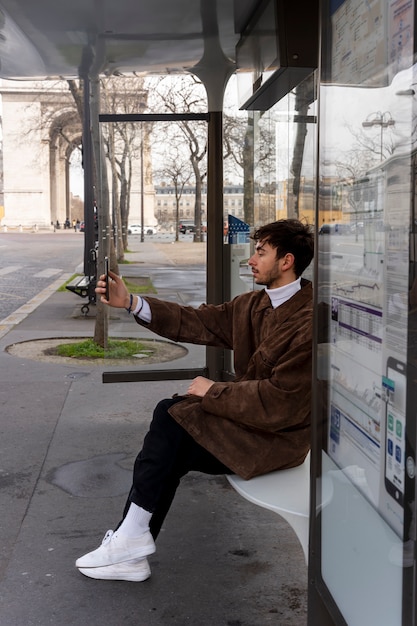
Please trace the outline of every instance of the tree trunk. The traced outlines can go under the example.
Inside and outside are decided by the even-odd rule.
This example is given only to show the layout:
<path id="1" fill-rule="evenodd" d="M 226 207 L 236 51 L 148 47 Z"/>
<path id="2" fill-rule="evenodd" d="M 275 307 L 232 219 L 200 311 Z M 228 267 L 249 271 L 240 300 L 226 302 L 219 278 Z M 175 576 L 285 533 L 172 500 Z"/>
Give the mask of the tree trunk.
<path id="1" fill-rule="evenodd" d="M 111 242 L 109 212 L 109 190 L 105 157 L 100 139 L 99 113 L 100 101 L 100 82 L 97 76 L 91 79 L 91 100 L 90 104 L 91 116 L 91 127 L 94 162 L 95 179 L 99 184 L 97 187 L 97 212 L 99 235 L 97 265 L 97 275 L 103 274 L 104 270 L 104 256 L 110 257 Z M 107 305 L 103 305 L 98 297 L 97 302 L 97 311 L 94 332 L 94 342 L 104 348 L 107 348 L 108 338 L 108 309 Z"/>
<path id="2" fill-rule="evenodd" d="M 296 136 L 294 144 L 292 161 L 291 166 L 291 171 L 294 177 L 293 184 L 293 191 L 294 197 L 293 210 L 288 209 L 288 217 L 299 218 L 299 201 L 301 186 L 301 176 L 307 128 L 306 118 L 310 102 L 312 97 L 311 90 L 311 81 L 307 80 L 297 86 L 296 91 L 295 109 L 298 112 L 299 120 L 297 124 Z"/>
<path id="3" fill-rule="evenodd" d="M 201 242 L 201 213 L 202 191 L 202 183 L 201 174 L 199 170 L 199 164 L 195 158 L 192 158 L 191 161 L 195 176 L 195 202 L 194 217 L 195 225 L 196 229 L 194 235 L 194 242 Z"/>
<path id="4" fill-rule="evenodd" d="M 254 122 L 253 115 L 249 112 L 244 141 L 243 151 L 242 155 L 243 159 L 244 197 L 243 201 L 244 209 L 244 221 L 250 225 L 254 225 L 254 135 Z"/>

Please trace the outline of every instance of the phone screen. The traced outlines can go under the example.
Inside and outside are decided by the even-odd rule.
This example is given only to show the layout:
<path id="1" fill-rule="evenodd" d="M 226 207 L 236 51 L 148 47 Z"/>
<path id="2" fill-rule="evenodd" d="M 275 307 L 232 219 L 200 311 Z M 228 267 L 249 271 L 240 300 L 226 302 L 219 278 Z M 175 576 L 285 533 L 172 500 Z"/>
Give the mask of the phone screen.
<path id="1" fill-rule="evenodd" d="M 109 273 L 108 275 L 109 269 L 109 261 L 108 257 L 105 257 L 104 262 L 104 272 L 106 276 L 106 292 L 105 296 L 107 301 L 109 300 Z"/>
<path id="2" fill-rule="evenodd" d="M 386 435 L 385 458 L 385 486 L 388 493 L 401 505 L 403 505 L 404 499 L 405 467 L 405 422 L 406 400 L 406 368 L 405 364 L 390 356 L 387 363 L 387 377 L 389 384 L 387 396 L 386 415 Z"/>

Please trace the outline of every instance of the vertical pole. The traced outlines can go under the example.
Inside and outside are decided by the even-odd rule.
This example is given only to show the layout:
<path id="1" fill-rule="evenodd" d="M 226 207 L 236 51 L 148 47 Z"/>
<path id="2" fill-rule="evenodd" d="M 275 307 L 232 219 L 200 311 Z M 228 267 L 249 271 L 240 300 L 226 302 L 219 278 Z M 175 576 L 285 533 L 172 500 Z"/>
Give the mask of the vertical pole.
<path id="1" fill-rule="evenodd" d="M 380 157 L 381 163 L 383 160 L 383 134 L 384 126 L 383 117 L 381 114 L 381 128 L 380 147 Z"/>
<path id="2" fill-rule="evenodd" d="M 4 171 L 3 148 L 3 141 L 1 138 L 0 143 L 0 222 L 5 217 L 4 196 Z M 1 137 L 3 137 L 3 119 L 0 114 L 0 129 Z"/>
<path id="3" fill-rule="evenodd" d="M 84 243 L 84 275 L 90 275 L 90 252 L 94 247 L 94 214 L 93 210 L 94 204 L 93 162 L 91 127 L 90 96 L 90 77 L 87 75 L 83 77 L 83 120 L 82 139 L 83 157 L 84 179 L 84 220 L 85 224 Z"/>
<path id="4" fill-rule="evenodd" d="M 222 111 L 209 112 L 208 131 L 207 210 L 207 302 L 213 304 L 219 304 L 223 302 L 223 280 L 224 274 L 223 251 L 223 118 Z M 208 377 L 214 380 L 220 380 L 222 371 L 224 367 L 223 351 L 208 346 L 207 351 L 207 357 Z"/>
<path id="5" fill-rule="evenodd" d="M 141 211 L 141 231 L 140 240 L 143 244 L 144 240 L 144 147 L 143 143 L 144 141 L 143 122 L 140 122 L 140 127 L 141 131 L 140 135 L 141 139 L 140 153 L 141 165 L 141 181 L 140 185 L 141 193 L 141 203 L 140 207 Z"/>

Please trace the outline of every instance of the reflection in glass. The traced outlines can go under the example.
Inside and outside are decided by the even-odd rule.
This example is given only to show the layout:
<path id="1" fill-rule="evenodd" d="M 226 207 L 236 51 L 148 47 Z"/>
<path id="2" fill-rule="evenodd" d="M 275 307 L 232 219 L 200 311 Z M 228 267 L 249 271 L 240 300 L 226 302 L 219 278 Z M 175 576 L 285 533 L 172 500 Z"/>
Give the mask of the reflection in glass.
<path id="1" fill-rule="evenodd" d="M 318 373 L 321 405 L 319 419 L 324 425 L 322 461 L 322 474 L 332 479 L 334 496 L 321 511 L 321 572 L 323 580 L 348 624 L 401 625 L 403 617 L 402 597 L 408 568 L 412 572 L 413 556 L 409 551 L 414 505 L 414 455 L 410 397 L 410 332 L 409 293 L 415 276 L 413 247 L 410 243 L 413 221 L 415 125 L 412 97 L 402 97 L 412 83 L 413 69 L 398 56 L 388 60 L 389 41 L 383 37 L 395 37 L 391 19 L 396 19 L 387 3 L 373 3 L 373 10 L 380 21 L 373 32 L 359 30 L 355 49 L 349 48 L 349 32 L 365 18 L 363 4 L 345 3 L 331 15 L 332 32 L 344 23 L 345 31 L 338 30 L 329 49 L 324 82 L 320 89 L 320 168 L 317 302 L 319 315 Z M 344 65 L 342 47 L 350 50 L 350 67 Z M 363 50 L 368 50 L 369 64 L 361 66 Z M 376 50 L 373 46 L 377 38 L 381 44 Z"/>

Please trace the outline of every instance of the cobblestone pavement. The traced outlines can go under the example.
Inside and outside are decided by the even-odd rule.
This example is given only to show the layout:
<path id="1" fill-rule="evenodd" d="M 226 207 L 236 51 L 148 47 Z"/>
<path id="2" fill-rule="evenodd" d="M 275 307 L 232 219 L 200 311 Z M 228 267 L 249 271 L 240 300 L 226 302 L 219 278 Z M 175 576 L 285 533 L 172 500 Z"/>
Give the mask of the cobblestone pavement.
<path id="1" fill-rule="evenodd" d="M 0 337 L 4 336 L 9 330 L 61 286 L 75 273 L 83 273 L 84 237 L 80 234 L 69 230 L 58 233 L 0 233 L 0 251 L 2 262 L 0 269 Z M 205 265 L 206 247 L 205 243 L 194 243 L 190 236 L 182 236 L 180 241 L 175 242 L 173 236 L 161 234 L 141 242 L 139 236 L 130 236 L 129 241 L 129 251 L 126 255 L 127 264 L 119 267 L 125 276 L 136 276 L 149 275 L 160 296 L 180 301 L 184 304 L 198 305 L 205 300 L 205 290 L 206 278 Z M 85 304 L 88 300 L 76 298 L 80 305 Z M 168 290 L 163 286 L 170 285 Z"/>
<path id="2" fill-rule="evenodd" d="M 1 256 L 0 279 L 0 321 L 9 316 L 59 279 L 61 284 L 71 276 L 81 264 L 83 259 L 83 236 L 69 231 L 65 234 L 51 233 L 0 233 L 0 252 Z"/>
<path id="3" fill-rule="evenodd" d="M 76 272 L 83 273 L 84 236 L 69 230 L 64 232 L 20 233 L 0 233 L 0 252 L 1 256 L 0 279 L 0 322 L 49 286 L 60 280 L 61 284 Z M 141 272 L 144 266 L 157 264 L 175 268 L 182 266 L 199 265 L 198 274 L 205 272 L 206 243 L 193 243 L 191 236 L 181 236 L 180 242 L 174 242 L 173 235 L 162 234 L 151 238 L 147 237 L 146 242 L 141 244 L 139 236 L 130 236 L 129 241 L 130 253 L 125 254 L 129 263 L 139 263 Z M 124 266 L 123 273 L 133 275 L 139 268 Z M 153 244 L 158 253 L 154 262 L 149 244 Z M 201 282 L 200 275 L 197 281 Z"/>

